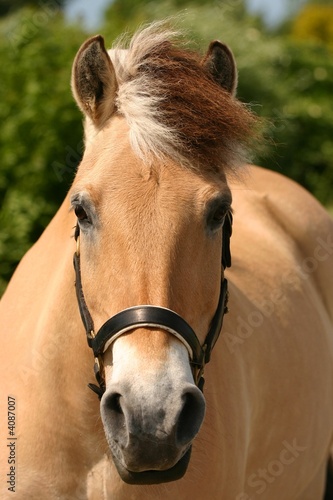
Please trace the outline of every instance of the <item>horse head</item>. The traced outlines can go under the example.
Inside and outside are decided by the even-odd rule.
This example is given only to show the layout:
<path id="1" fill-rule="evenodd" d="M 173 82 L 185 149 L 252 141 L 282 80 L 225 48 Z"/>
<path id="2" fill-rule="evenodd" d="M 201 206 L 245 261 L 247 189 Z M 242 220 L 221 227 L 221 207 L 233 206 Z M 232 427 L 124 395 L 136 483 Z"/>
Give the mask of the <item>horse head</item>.
<path id="1" fill-rule="evenodd" d="M 202 378 L 207 336 L 213 321 L 223 310 L 225 297 L 221 291 L 222 258 L 229 260 L 227 243 L 222 244 L 223 226 L 230 233 L 231 194 L 226 179 L 226 173 L 244 160 L 242 147 L 250 134 L 253 117 L 234 97 L 236 82 L 236 67 L 230 50 L 219 42 L 212 42 L 204 59 L 171 43 L 172 35 L 156 30 L 142 30 L 125 50 L 117 48 L 107 53 L 102 36 L 91 37 L 79 50 L 73 66 L 72 87 L 75 98 L 85 117 L 85 152 L 71 191 L 71 203 L 77 218 L 77 237 L 79 248 L 76 253 L 77 284 L 81 313 L 96 360 L 96 370 L 101 387 L 101 417 L 113 460 L 122 479 L 130 483 L 156 483 L 178 479 L 185 473 L 189 460 L 192 442 L 200 430 L 205 414 L 205 399 L 198 385 Z M 141 322 L 131 319 L 137 312 L 145 317 Z"/>

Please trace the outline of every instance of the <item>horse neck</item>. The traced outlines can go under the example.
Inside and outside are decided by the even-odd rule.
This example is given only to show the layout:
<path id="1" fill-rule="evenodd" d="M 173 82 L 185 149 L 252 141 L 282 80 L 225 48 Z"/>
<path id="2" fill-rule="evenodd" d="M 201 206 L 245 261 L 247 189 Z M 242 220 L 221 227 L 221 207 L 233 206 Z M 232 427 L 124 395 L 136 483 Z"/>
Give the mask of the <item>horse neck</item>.
<path id="1" fill-rule="evenodd" d="M 86 377 L 93 379 L 91 354 L 88 348 L 76 301 L 74 286 L 74 274 L 72 259 L 75 248 L 75 242 L 72 236 L 75 223 L 75 215 L 69 212 L 69 202 L 67 198 L 38 241 L 23 258 L 14 275 L 3 297 L 0 310 L 3 321 L 1 327 L 4 337 L 8 338 L 8 349 L 12 351 L 13 359 L 17 358 L 17 345 L 21 346 L 20 350 L 21 364 L 26 368 L 22 372 L 26 383 L 28 378 L 33 385 L 41 383 L 50 392 L 50 385 L 56 390 L 60 386 L 62 377 L 67 388 L 75 389 L 76 383 L 86 389 Z M 17 343 L 10 343 L 11 332 L 17 339 Z"/>

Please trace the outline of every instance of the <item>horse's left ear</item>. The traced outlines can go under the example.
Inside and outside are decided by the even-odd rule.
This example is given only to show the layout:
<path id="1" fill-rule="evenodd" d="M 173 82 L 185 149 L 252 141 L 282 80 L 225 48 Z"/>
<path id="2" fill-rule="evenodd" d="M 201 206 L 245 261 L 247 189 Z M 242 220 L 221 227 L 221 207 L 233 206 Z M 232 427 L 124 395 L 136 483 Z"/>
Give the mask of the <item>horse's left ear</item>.
<path id="1" fill-rule="evenodd" d="M 202 63 L 203 65 L 218 84 L 233 95 L 235 94 L 237 85 L 237 70 L 234 57 L 230 49 L 224 44 L 218 41 L 212 41 L 210 44 L 206 55 Z"/>
<path id="2" fill-rule="evenodd" d="M 89 117 L 97 128 L 102 128 L 107 120 L 110 118 L 114 110 L 115 104 L 116 93 L 118 86 L 113 65 L 104 45 L 104 40 L 102 36 L 98 35 L 89 39 L 82 45 L 77 54 L 73 64 L 71 82 L 73 94 L 78 105 L 85 115 Z"/>

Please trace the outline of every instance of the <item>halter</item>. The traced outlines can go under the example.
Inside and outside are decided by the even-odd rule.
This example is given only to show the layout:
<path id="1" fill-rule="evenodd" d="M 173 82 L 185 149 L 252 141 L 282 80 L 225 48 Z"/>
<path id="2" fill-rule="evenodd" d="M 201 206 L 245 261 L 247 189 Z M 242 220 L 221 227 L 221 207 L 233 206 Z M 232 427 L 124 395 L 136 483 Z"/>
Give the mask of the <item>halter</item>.
<path id="1" fill-rule="evenodd" d="M 95 359 L 94 370 L 96 379 L 99 385 L 89 384 L 87 385 L 101 398 L 106 388 L 103 361 L 103 354 L 112 343 L 123 334 L 140 327 L 157 328 L 164 330 L 178 338 L 185 346 L 188 352 L 194 378 L 196 385 L 203 391 L 204 380 L 203 376 L 205 364 L 209 362 L 212 350 L 220 334 L 222 326 L 224 314 L 228 312 L 227 304 L 228 300 L 228 281 L 223 277 L 221 283 L 220 295 L 216 311 L 212 319 L 211 324 L 203 345 L 201 345 L 193 329 L 182 317 L 172 310 L 163 307 L 148 305 L 141 305 L 125 309 L 113 316 L 104 323 L 99 330 L 95 333 L 93 320 L 86 303 L 82 287 L 80 264 L 80 230 L 77 223 L 75 234 L 77 246 L 73 259 L 76 278 L 75 285 L 80 314 L 85 328 L 88 344 L 93 351 Z M 231 266 L 230 239 L 232 231 L 232 213 L 228 212 L 225 219 L 222 232 L 222 265 L 223 269 Z"/>

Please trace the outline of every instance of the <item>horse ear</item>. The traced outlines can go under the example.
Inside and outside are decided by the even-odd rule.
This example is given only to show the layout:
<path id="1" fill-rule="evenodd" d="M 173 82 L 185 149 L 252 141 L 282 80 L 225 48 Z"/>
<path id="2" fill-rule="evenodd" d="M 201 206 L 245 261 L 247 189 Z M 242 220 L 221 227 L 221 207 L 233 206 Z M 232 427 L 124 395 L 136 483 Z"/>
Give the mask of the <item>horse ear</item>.
<path id="1" fill-rule="evenodd" d="M 230 49 L 224 44 L 218 41 L 214 41 L 210 43 L 206 56 L 203 61 L 203 65 L 218 84 L 233 95 L 235 94 L 237 85 L 237 71 L 235 59 Z"/>
<path id="2" fill-rule="evenodd" d="M 116 93 L 118 86 L 113 65 L 104 45 L 104 40 L 102 36 L 98 35 L 89 39 L 82 45 L 77 54 L 73 64 L 71 82 L 73 94 L 78 105 L 85 115 L 91 119 L 96 127 L 102 128 L 107 120 L 110 118 L 114 110 Z"/>

